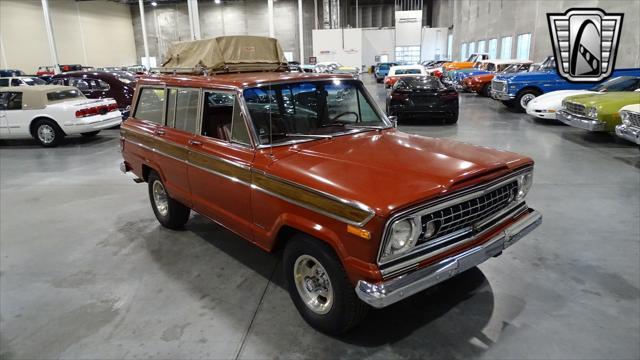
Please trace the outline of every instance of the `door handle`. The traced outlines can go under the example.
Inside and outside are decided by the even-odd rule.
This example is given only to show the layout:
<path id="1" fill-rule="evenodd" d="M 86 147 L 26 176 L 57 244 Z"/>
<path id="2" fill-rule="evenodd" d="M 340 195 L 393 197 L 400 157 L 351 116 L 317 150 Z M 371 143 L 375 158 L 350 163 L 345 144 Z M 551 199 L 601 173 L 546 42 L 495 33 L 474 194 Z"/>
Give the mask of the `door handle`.
<path id="1" fill-rule="evenodd" d="M 165 131 L 163 130 L 156 130 L 155 134 L 161 136 L 165 135 Z"/>
<path id="2" fill-rule="evenodd" d="M 188 140 L 188 143 L 191 145 L 198 146 L 202 145 L 202 142 L 195 140 Z"/>

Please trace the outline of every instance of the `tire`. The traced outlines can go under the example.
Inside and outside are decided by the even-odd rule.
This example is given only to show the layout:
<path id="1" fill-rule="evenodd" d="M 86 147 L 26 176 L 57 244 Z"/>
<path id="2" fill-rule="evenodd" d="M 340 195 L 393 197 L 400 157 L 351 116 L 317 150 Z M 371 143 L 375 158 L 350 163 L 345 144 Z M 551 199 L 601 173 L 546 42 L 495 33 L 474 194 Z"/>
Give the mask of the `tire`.
<path id="1" fill-rule="evenodd" d="M 283 267 L 285 282 L 291 298 L 294 304 L 301 315 L 310 325 L 321 332 L 333 335 L 341 334 L 356 326 L 366 315 L 369 307 L 358 298 L 337 256 L 329 246 L 323 242 L 305 234 L 296 234 L 289 241 L 284 251 L 283 260 Z M 326 296 L 323 303 L 323 296 L 309 290 L 308 286 L 324 287 Z M 313 302 L 315 300 L 315 305 L 308 305 L 307 301 Z M 311 278 L 307 275 L 316 275 Z M 305 271 L 309 271 L 305 276 Z"/>
<path id="2" fill-rule="evenodd" d="M 515 99 L 515 108 L 522 112 L 526 112 L 526 108 L 527 104 L 537 96 L 541 95 L 540 91 L 533 89 L 527 89 L 518 93 Z"/>
<path id="3" fill-rule="evenodd" d="M 377 84 L 378 83 L 382 83 L 383 81 L 383 79 L 376 79 Z"/>
<path id="4" fill-rule="evenodd" d="M 33 137 L 41 146 L 46 147 L 55 147 L 59 145 L 63 140 L 65 135 L 56 122 L 52 120 L 48 119 L 41 119 L 36 121 L 33 128 Z"/>
<path id="5" fill-rule="evenodd" d="M 458 120 L 459 113 L 457 112 L 455 112 L 455 114 L 450 115 L 445 118 L 445 124 L 456 124 Z"/>
<path id="6" fill-rule="evenodd" d="M 96 130 L 98 131 L 94 131 L 83 133 L 80 134 L 83 136 L 88 138 L 96 136 L 100 131 L 101 130 Z"/>
<path id="7" fill-rule="evenodd" d="M 490 97 L 491 88 L 491 84 L 489 83 L 487 84 L 485 84 L 481 90 L 480 95 L 486 97 Z"/>
<path id="8" fill-rule="evenodd" d="M 503 100 L 501 101 L 506 107 L 510 108 L 514 108 L 515 106 L 515 104 L 513 100 Z"/>
<path id="9" fill-rule="evenodd" d="M 155 215 L 158 221 L 165 227 L 172 229 L 178 229 L 183 227 L 188 221 L 190 213 L 190 209 L 177 201 L 171 198 L 166 191 L 164 184 L 159 176 L 155 171 L 151 171 L 148 176 L 148 187 L 150 202 Z"/>

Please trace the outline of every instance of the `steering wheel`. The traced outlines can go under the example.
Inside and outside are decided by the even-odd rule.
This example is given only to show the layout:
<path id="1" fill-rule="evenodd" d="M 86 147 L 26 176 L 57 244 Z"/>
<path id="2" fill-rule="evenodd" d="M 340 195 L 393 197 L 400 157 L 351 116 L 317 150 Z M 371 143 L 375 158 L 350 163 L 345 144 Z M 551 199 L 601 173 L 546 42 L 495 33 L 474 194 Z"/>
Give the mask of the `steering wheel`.
<path id="1" fill-rule="evenodd" d="M 336 120 L 346 115 L 355 115 L 356 119 L 356 121 L 357 123 L 359 119 L 359 115 L 355 112 L 351 111 L 347 111 L 340 114 L 339 114 L 330 120 L 330 123 L 332 123 L 336 122 Z"/>

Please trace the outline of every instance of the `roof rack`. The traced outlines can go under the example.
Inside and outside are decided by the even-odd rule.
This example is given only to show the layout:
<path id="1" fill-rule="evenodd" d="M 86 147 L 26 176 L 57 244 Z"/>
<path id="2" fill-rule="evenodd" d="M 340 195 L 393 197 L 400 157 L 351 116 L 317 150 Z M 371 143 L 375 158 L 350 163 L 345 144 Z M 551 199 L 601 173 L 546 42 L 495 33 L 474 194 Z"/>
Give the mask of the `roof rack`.
<path id="1" fill-rule="evenodd" d="M 224 68 L 212 69 L 200 66 L 192 67 L 194 68 L 172 67 L 156 67 L 150 69 L 150 73 L 155 74 L 182 75 L 202 75 L 206 76 L 218 74 L 252 72 L 279 72 L 290 71 L 291 69 L 287 63 L 282 63 L 278 65 L 272 64 L 227 64 Z"/>

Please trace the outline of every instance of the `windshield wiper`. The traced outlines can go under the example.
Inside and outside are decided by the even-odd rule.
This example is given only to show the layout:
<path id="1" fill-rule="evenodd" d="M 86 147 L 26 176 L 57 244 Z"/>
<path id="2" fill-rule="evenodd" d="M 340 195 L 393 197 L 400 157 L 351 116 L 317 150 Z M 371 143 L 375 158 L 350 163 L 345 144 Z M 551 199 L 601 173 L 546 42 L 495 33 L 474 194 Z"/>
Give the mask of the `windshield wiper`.
<path id="1" fill-rule="evenodd" d="M 338 126 L 353 129 L 373 129 L 375 130 L 382 129 L 385 127 L 379 126 L 374 126 L 362 125 L 352 124 L 340 122 L 334 122 L 336 123 L 322 124 L 321 127 L 323 127 Z"/>

